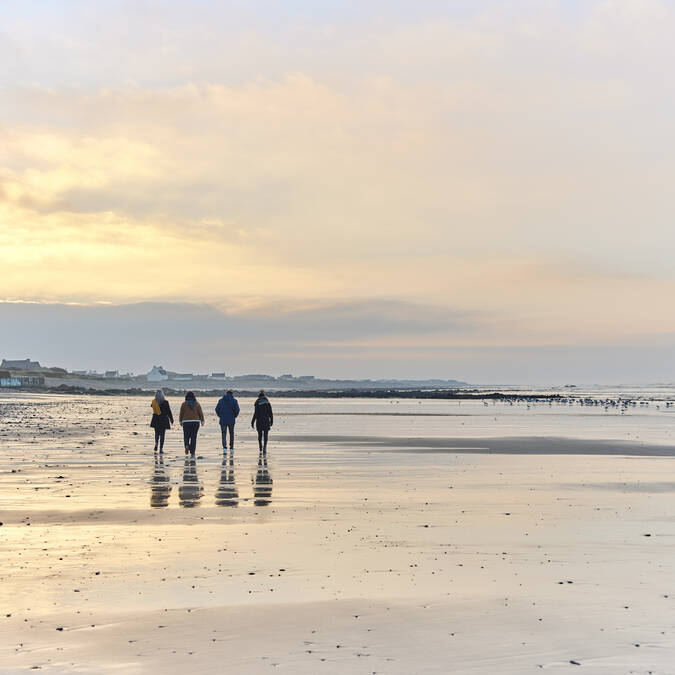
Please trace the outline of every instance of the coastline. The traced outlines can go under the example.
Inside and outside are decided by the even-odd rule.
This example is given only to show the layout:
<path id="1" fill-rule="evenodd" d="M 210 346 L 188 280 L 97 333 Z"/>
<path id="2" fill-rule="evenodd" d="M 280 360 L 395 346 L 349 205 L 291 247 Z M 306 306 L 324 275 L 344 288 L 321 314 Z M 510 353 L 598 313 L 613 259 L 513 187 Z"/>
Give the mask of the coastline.
<path id="1" fill-rule="evenodd" d="M 443 389 L 418 389 L 352 388 L 350 389 L 327 389 L 305 390 L 289 389 L 283 390 L 269 389 L 270 394 L 279 398 L 320 398 L 329 399 L 352 398 L 377 399 L 417 399 L 483 401 L 511 401 L 515 402 L 560 401 L 574 396 L 565 396 L 559 393 L 523 394 L 505 393 L 497 391 L 481 392 L 477 390 Z M 167 396 L 180 396 L 191 390 L 198 396 L 206 397 L 221 396 L 224 390 L 233 387 L 229 385 L 216 389 L 198 389 L 165 387 L 158 383 L 155 388 L 110 388 L 102 389 L 62 384 L 55 387 L 29 387 L 0 389 L 0 393 L 32 393 L 107 396 L 153 396 L 157 388 L 161 387 Z M 256 397 L 259 389 L 235 389 L 238 397 Z"/>

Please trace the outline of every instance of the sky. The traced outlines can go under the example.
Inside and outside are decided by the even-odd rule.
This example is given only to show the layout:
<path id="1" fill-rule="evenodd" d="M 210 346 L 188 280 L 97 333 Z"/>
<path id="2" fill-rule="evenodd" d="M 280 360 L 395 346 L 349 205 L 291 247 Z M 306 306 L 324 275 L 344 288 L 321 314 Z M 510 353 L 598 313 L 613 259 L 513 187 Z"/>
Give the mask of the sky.
<path id="1" fill-rule="evenodd" d="M 670 310 L 675 289 L 675 193 L 671 186 L 675 168 L 675 81 L 668 73 L 675 56 L 675 4 L 671 0 L 386 2 L 232 1 L 2 1 L 0 11 L 0 357 L 38 359 L 53 366 L 146 371 L 156 362 L 175 370 L 313 374 L 332 377 L 442 377 L 477 383 L 639 383 L 675 381 L 675 318 Z"/>

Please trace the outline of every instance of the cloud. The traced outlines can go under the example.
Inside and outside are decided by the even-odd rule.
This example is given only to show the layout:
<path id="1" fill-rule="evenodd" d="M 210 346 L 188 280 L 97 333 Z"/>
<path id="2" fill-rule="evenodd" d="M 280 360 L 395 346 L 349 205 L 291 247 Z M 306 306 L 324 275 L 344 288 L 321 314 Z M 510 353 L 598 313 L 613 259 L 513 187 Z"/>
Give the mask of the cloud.
<path id="1" fill-rule="evenodd" d="M 71 367 L 105 367 L 105 363 L 115 361 L 120 368 L 133 368 L 141 371 L 156 362 L 173 363 L 180 369 L 217 369 L 224 360 L 230 369 L 238 372 L 253 368 L 258 358 L 283 370 L 284 352 L 292 352 L 294 363 L 323 345 L 330 352 L 337 343 L 347 348 L 361 340 L 388 338 L 401 340 L 421 334 L 463 333 L 472 329 L 473 321 L 464 315 L 441 308 L 394 302 L 362 302 L 338 304 L 292 303 L 258 304 L 254 309 L 227 312 L 210 305 L 183 303 L 142 303 L 122 305 L 67 305 L 55 303 L 0 303 L 0 322 L 6 328 L 3 347 L 8 353 L 30 351 L 46 362 Z M 44 342 L 45 331 L 50 335 L 50 347 Z"/>
<path id="2" fill-rule="evenodd" d="M 148 20 L 156 4 L 134 3 L 132 22 L 111 2 L 92 9 L 68 4 L 61 18 L 41 15 L 30 21 L 16 4 L 10 12 L 0 49 L 14 54 L 2 79 L 3 106 L 0 112 L 0 298 L 79 302 L 179 301 L 251 309 L 260 304 L 290 316 L 302 301 L 324 308 L 321 321 L 339 333 L 343 311 L 358 324 L 356 304 L 387 315 L 380 323 L 399 331 L 385 303 L 394 302 L 404 320 L 427 327 L 418 344 L 439 341 L 433 321 L 415 307 L 445 307 L 450 316 L 470 317 L 475 344 L 582 344 L 642 338 L 675 330 L 667 311 L 675 283 L 670 256 L 675 244 L 675 199 L 668 188 L 673 171 L 672 90 L 659 74 L 672 53 L 673 10 L 667 2 L 616 0 L 575 6 L 560 2 L 431 3 L 415 10 L 407 3 L 368 3 L 368 9 L 313 8 L 267 3 L 268 17 L 236 3 L 192 7 L 168 2 Z M 469 340 L 467 333 L 449 331 L 445 344 Z M 385 330 L 367 340 L 389 339 Z M 287 21 L 271 22 L 281 12 Z"/>
<path id="3" fill-rule="evenodd" d="M 445 308 L 393 301 L 357 301 L 337 303 L 319 303 L 315 301 L 259 303 L 249 308 L 237 307 L 236 303 L 223 301 L 221 307 L 208 304 L 148 302 L 128 304 L 76 304 L 25 302 L 0 302 L 4 322 L 9 325 L 26 322 L 55 322 L 61 330 L 78 321 L 96 331 L 99 338 L 111 337 L 118 340 L 115 327 L 124 332 L 128 330 L 138 337 L 151 339 L 159 333 L 169 340 L 209 340 L 220 338 L 226 341 L 256 339 L 260 342 L 289 342 L 307 344 L 314 341 L 352 340 L 388 334 L 401 336 L 406 334 L 464 332 L 473 328 L 476 319 L 459 312 L 453 312 Z"/>
<path id="4" fill-rule="evenodd" d="M 184 303 L 142 303 L 126 305 L 76 305 L 21 303 L 0 303 L 0 322 L 3 327 L 3 358 L 37 358 L 45 365 L 57 365 L 75 369 L 86 368 L 132 370 L 145 373 L 155 363 L 183 372 L 205 372 L 225 370 L 233 375 L 254 372 L 309 374 L 339 378 L 352 377 L 455 378 L 477 383 L 526 383 L 547 384 L 606 382 L 662 382 L 675 379 L 675 343 L 671 334 L 664 342 L 649 344 L 514 346 L 496 342 L 490 346 L 469 344 L 487 317 L 469 317 L 440 308 L 396 303 L 347 303 L 339 307 L 307 304 L 259 306 L 252 310 L 227 313 L 213 306 Z M 466 342 L 453 345 L 453 336 Z"/>

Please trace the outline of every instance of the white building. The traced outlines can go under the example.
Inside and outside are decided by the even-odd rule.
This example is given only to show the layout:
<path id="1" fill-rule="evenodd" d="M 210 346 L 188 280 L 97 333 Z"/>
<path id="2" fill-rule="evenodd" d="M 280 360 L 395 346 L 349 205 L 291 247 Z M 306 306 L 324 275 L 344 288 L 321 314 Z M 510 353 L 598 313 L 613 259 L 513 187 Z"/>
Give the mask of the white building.
<path id="1" fill-rule="evenodd" d="M 159 366 L 153 365 L 152 370 L 148 373 L 146 377 L 148 381 L 155 382 L 165 381 L 168 380 L 168 375 L 163 366 Z"/>

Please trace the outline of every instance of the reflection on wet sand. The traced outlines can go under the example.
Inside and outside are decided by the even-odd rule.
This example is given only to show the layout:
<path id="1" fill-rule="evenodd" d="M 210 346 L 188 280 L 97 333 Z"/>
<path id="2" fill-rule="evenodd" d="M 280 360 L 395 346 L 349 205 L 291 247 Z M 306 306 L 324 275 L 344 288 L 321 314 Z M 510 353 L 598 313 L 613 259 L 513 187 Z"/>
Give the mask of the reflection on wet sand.
<path id="1" fill-rule="evenodd" d="M 257 470 L 253 485 L 254 503 L 257 506 L 265 506 L 270 504 L 271 500 L 273 481 L 268 466 L 266 453 L 259 453 Z"/>
<path id="2" fill-rule="evenodd" d="M 237 487 L 235 482 L 234 467 L 234 461 L 231 456 L 228 462 L 227 456 L 224 456 L 222 463 L 220 479 L 215 496 L 215 504 L 219 506 L 224 506 L 237 507 L 239 497 Z"/>
<path id="3" fill-rule="evenodd" d="M 186 455 L 183 473 L 182 480 L 179 486 L 179 502 L 181 506 L 188 508 L 198 506 L 204 491 L 197 474 L 196 463 L 196 458 Z"/>
<path id="4" fill-rule="evenodd" d="M 165 469 L 163 453 L 154 452 L 154 470 L 149 482 L 151 487 L 150 505 L 154 508 L 159 508 L 168 506 L 169 499 L 172 488 L 169 476 Z"/>

